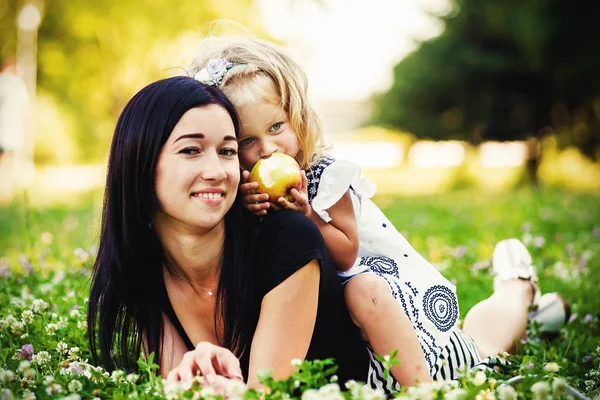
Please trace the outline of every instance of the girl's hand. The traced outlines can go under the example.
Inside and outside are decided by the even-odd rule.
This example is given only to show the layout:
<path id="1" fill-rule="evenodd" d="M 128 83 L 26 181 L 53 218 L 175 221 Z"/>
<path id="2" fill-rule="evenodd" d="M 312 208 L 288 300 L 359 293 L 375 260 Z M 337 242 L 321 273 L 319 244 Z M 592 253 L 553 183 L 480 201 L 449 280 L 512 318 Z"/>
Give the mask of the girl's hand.
<path id="1" fill-rule="evenodd" d="M 256 216 L 263 216 L 267 214 L 267 210 L 271 205 L 268 201 L 269 196 L 266 194 L 257 193 L 258 186 L 258 182 L 247 182 L 250 174 L 248 171 L 242 171 L 242 183 L 239 188 L 240 195 L 242 199 L 242 203 L 245 208 Z"/>
<path id="2" fill-rule="evenodd" d="M 183 357 L 179 365 L 169 372 L 167 379 L 168 382 L 186 381 L 191 379 L 198 375 L 202 376 L 209 384 L 213 384 L 225 378 L 232 380 L 239 380 L 243 381 L 243 377 L 239 361 L 232 352 L 225 348 L 214 345 L 208 342 L 200 342 L 195 349 L 187 352 Z"/>
<path id="3" fill-rule="evenodd" d="M 281 197 L 277 200 L 278 204 L 281 208 L 288 209 L 300 212 L 307 216 L 308 216 L 311 210 L 311 207 L 308 200 L 307 179 L 304 171 L 301 171 L 302 177 L 302 181 L 301 190 L 299 191 L 295 188 L 290 189 L 290 193 L 293 198 L 292 202 L 288 201 L 283 197 Z"/>

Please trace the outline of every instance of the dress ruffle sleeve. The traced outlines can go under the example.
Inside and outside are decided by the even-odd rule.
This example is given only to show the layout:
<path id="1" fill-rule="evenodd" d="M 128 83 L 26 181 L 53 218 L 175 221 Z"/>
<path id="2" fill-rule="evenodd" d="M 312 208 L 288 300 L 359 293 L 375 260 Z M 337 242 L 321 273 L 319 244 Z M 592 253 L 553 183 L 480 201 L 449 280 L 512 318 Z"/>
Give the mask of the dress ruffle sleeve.
<path id="1" fill-rule="evenodd" d="M 313 210 L 326 222 L 330 222 L 331 218 L 327 210 L 337 203 L 350 188 L 356 196 L 370 198 L 375 194 L 376 190 L 375 184 L 367 178 L 361 176 L 361 168 L 356 164 L 347 160 L 336 160 L 329 155 L 325 155 L 317 164 L 313 166 L 307 171 L 307 175 L 309 190 L 309 197 Z"/>

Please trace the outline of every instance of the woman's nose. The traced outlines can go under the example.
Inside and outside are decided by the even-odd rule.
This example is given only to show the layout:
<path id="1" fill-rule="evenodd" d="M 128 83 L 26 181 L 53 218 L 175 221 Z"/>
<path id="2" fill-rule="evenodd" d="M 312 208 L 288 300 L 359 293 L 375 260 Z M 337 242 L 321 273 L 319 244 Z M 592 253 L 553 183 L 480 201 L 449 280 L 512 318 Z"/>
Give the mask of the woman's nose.
<path id="1" fill-rule="evenodd" d="M 226 178 L 227 174 L 225 170 L 221 164 L 219 157 L 216 155 L 207 159 L 202 168 L 200 175 L 204 180 L 222 180 Z"/>

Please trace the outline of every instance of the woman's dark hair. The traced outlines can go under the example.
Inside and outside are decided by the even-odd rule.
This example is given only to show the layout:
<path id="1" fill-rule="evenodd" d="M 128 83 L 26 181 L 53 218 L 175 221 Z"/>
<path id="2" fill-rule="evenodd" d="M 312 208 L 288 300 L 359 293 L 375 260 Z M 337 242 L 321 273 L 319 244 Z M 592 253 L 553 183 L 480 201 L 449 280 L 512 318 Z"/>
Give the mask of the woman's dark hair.
<path id="1" fill-rule="evenodd" d="M 98 254 L 94 266 L 88 312 L 88 334 L 94 361 L 98 364 L 98 346 L 100 351 L 100 362 L 110 371 L 117 367 L 136 371 L 143 344 L 146 354 L 154 352 L 156 361 L 160 364 L 163 329 L 163 307 L 168 298 L 164 284 L 163 269 L 165 258 L 162 246 L 153 228 L 152 218 L 161 208 L 155 190 L 156 165 L 162 148 L 179 120 L 190 109 L 201 106 L 216 105 L 223 107 L 231 116 L 237 137 L 239 133 L 238 117 L 232 104 L 219 90 L 188 77 L 173 77 L 150 84 L 137 93 L 128 103 L 119 117 L 110 149 Z M 249 341 L 247 318 L 253 313 L 248 309 L 251 272 L 245 261 L 250 258 L 244 256 L 245 231 L 241 206 L 237 199 L 225 217 L 225 236 L 222 266 L 216 300 L 215 325 L 221 317 L 224 324 L 224 337 L 219 339 L 222 345 L 231 349 L 239 355 Z"/>

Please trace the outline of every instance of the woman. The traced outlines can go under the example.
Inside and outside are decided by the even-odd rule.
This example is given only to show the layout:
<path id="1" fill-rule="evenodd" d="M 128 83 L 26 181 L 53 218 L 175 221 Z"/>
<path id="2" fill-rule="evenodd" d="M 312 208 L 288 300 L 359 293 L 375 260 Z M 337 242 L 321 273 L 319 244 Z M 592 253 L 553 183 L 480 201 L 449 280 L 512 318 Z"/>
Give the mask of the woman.
<path id="1" fill-rule="evenodd" d="M 220 91 L 187 77 L 175 77 L 156 82 L 143 89 L 130 100 L 119 118 L 111 146 L 98 256 L 95 265 L 88 312 L 89 339 L 94 357 L 99 347 L 101 361 L 108 370 L 118 367 L 134 370 L 140 353 L 155 353 L 163 377 L 171 371 L 171 379 L 185 379 L 198 371 L 206 376 L 214 374 L 231 379 L 246 379 L 250 386 L 257 386 L 257 371 L 270 367 L 275 378 L 284 378 L 292 373 L 291 359 L 337 358 L 339 379 L 366 379 L 368 365 L 366 350 L 345 308 L 342 290 L 318 229 L 307 218 L 290 211 L 275 212 L 256 227 L 245 221 L 237 196 L 240 172 L 237 154 L 238 119 L 232 105 Z"/>

